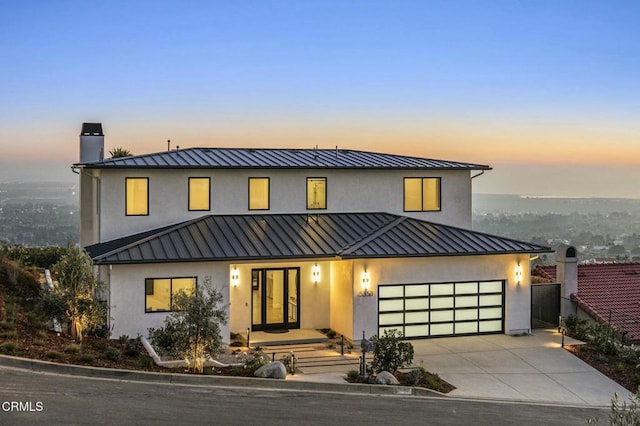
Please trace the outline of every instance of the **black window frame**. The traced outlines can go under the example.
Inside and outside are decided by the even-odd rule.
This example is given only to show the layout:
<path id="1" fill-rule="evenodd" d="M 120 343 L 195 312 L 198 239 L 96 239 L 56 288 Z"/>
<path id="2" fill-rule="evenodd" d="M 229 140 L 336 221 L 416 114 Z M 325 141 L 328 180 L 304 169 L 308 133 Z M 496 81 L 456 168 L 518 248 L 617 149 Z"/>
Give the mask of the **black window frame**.
<path id="1" fill-rule="evenodd" d="M 173 280 L 184 279 L 194 279 L 194 290 L 196 290 L 198 286 L 198 280 L 197 276 L 179 276 L 177 277 L 161 277 L 145 278 L 145 296 L 144 300 L 145 306 L 145 313 L 162 313 L 173 312 L 177 311 L 173 308 Z M 154 294 L 154 289 L 152 284 L 150 287 L 149 283 L 155 280 L 170 280 L 170 293 L 169 310 L 149 310 L 147 306 L 147 301 L 146 296 Z"/>
<path id="2" fill-rule="evenodd" d="M 188 203 L 187 208 L 188 206 L 188 211 L 211 211 L 211 192 L 212 188 L 211 183 L 211 177 L 205 176 L 189 176 L 188 179 Z M 208 203 L 208 209 L 192 209 L 190 204 L 191 198 L 191 179 L 204 179 L 208 180 L 209 184 Z"/>
<path id="3" fill-rule="evenodd" d="M 125 178 L 125 191 L 124 195 L 125 201 L 125 216 L 131 217 L 142 216 L 150 216 L 150 177 L 143 177 L 129 176 Z M 147 180 L 147 198 L 146 202 L 147 202 L 146 214 L 130 214 L 126 211 L 128 211 L 128 182 L 130 179 L 141 180 Z"/>
<path id="4" fill-rule="evenodd" d="M 266 176 L 249 176 L 247 183 L 247 202 L 248 202 L 247 206 L 249 211 L 266 211 L 270 210 L 270 197 L 271 199 L 270 177 Z M 267 208 L 251 208 L 251 181 L 255 179 L 267 179 Z"/>
<path id="5" fill-rule="evenodd" d="M 328 181 L 327 177 L 318 176 L 316 177 L 307 177 L 305 182 L 306 184 L 306 198 L 305 200 L 306 210 L 327 210 L 328 202 Z M 316 208 L 309 207 L 309 181 L 313 179 L 318 180 L 324 180 L 324 190 L 325 188 L 324 194 L 325 206 Z"/>
<path id="6" fill-rule="evenodd" d="M 442 192 L 441 188 L 442 182 L 442 177 L 416 176 L 414 177 L 410 176 L 408 177 L 404 177 L 403 182 L 403 212 L 438 212 L 442 211 Z M 421 210 L 406 210 L 406 181 L 409 179 L 419 179 L 421 184 L 420 196 L 421 202 Z M 437 189 L 438 205 L 438 209 L 424 209 L 424 200 L 423 196 L 424 192 L 424 179 L 432 179 L 437 181 Z"/>

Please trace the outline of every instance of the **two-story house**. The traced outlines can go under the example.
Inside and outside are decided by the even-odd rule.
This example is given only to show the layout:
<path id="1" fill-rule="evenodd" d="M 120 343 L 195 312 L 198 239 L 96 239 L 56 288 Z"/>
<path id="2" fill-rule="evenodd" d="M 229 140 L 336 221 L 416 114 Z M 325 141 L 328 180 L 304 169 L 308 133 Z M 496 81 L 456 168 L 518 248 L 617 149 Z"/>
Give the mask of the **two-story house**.
<path id="1" fill-rule="evenodd" d="M 212 285 L 223 293 L 230 320 L 223 329 L 225 341 L 231 331 L 307 328 L 312 329 L 331 328 L 353 341 L 396 327 L 409 339 L 487 333 L 518 333 L 530 330 L 530 254 L 549 251 L 546 247 L 471 231 L 472 178 L 491 168 L 483 165 L 341 149 L 192 148 L 103 160 L 104 140 L 101 124 L 84 123 L 80 139 L 81 161 L 73 166 L 80 176 L 81 243 L 91 254 L 108 289 L 109 320 L 115 336 L 146 334 L 149 327 L 159 327 L 172 307 L 172 294 L 199 285 Z"/>

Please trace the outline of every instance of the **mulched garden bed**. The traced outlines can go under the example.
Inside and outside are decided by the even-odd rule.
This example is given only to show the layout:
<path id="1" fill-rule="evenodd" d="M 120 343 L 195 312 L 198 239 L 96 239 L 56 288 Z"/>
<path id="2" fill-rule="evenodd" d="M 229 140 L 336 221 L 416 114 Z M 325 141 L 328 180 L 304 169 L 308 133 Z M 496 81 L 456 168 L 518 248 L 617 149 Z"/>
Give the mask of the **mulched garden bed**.
<path id="1" fill-rule="evenodd" d="M 443 393 L 448 393 L 457 388 L 456 387 L 442 379 L 436 374 L 424 371 L 422 376 L 417 383 L 414 378 L 412 381 L 412 376 L 415 377 L 410 371 L 399 371 L 394 374 L 402 386 L 409 386 L 426 388 Z M 375 378 L 371 377 L 365 377 L 364 379 L 358 376 L 348 375 L 346 380 L 351 383 L 358 383 L 375 384 Z"/>
<path id="2" fill-rule="evenodd" d="M 607 355 L 599 351 L 595 345 L 589 343 L 584 345 L 566 346 L 564 348 L 627 389 L 632 392 L 636 392 L 640 383 L 640 366 L 633 363 L 628 363 L 620 360 L 618 356 L 613 354 Z"/>

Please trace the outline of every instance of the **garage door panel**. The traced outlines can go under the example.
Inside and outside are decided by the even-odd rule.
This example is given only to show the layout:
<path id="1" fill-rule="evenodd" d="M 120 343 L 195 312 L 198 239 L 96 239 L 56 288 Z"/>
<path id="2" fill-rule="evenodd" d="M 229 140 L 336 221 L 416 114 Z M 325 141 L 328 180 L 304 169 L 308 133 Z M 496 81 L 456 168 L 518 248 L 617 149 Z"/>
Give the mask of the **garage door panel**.
<path id="1" fill-rule="evenodd" d="M 391 300 L 380 300 L 379 307 L 380 312 L 397 311 L 402 311 L 404 308 L 404 304 L 402 299 L 393 299 Z"/>
<path id="2" fill-rule="evenodd" d="M 481 321 L 479 324 L 479 331 L 482 332 L 501 332 L 502 330 L 502 320 L 497 320 L 493 321 Z"/>
<path id="3" fill-rule="evenodd" d="M 429 296 L 429 285 L 425 284 L 426 285 L 417 285 L 405 286 L 405 295 L 406 297 L 410 297 Z"/>
<path id="4" fill-rule="evenodd" d="M 379 332 L 383 334 L 385 330 L 396 329 L 402 331 L 405 337 L 424 337 L 464 335 L 482 333 L 498 333 L 503 331 L 504 301 L 504 281 L 480 282 L 471 282 L 391 285 L 382 285 L 378 286 L 379 304 Z"/>
<path id="5" fill-rule="evenodd" d="M 454 330 L 453 323 L 449 323 L 445 324 L 431 324 L 430 327 L 430 333 L 432 336 L 441 335 L 450 335 L 454 334 Z"/>
<path id="6" fill-rule="evenodd" d="M 466 309 L 462 310 L 456 310 L 455 313 L 455 320 L 457 321 L 470 320 L 477 320 L 478 318 L 478 310 L 476 309 Z"/>
<path id="7" fill-rule="evenodd" d="M 440 297 L 436 298 L 431 298 L 430 303 L 431 310 L 432 309 L 453 308 L 454 304 L 454 298 L 452 297 Z"/>
<path id="8" fill-rule="evenodd" d="M 476 322 L 456 322 L 455 325 L 455 334 L 461 334 L 478 333 L 478 323 Z"/>
<path id="9" fill-rule="evenodd" d="M 429 312 L 425 311 L 421 312 L 406 312 L 405 315 L 405 323 L 409 324 L 414 323 L 425 323 L 429 322 Z"/>
<path id="10" fill-rule="evenodd" d="M 498 319 L 502 317 L 502 308 L 496 307 L 494 308 L 480 308 L 479 311 L 479 318 L 482 319 Z"/>
<path id="11" fill-rule="evenodd" d="M 379 319 L 379 325 L 402 324 L 404 321 L 404 314 L 402 313 L 391 313 L 389 314 L 380 314 Z"/>
<path id="12" fill-rule="evenodd" d="M 425 298 L 421 298 L 419 299 L 406 299 L 405 302 L 405 309 L 408 310 L 425 310 L 429 309 L 429 299 Z"/>
<path id="13" fill-rule="evenodd" d="M 405 327 L 405 332 L 404 336 L 407 337 L 420 337 L 424 336 L 429 333 L 428 332 L 428 325 L 409 325 Z"/>
<path id="14" fill-rule="evenodd" d="M 478 297 L 476 296 L 456 296 L 455 300 L 455 304 L 456 308 L 463 307 L 468 307 L 477 306 L 478 304 Z"/>
<path id="15" fill-rule="evenodd" d="M 441 311 L 432 311 L 430 312 L 430 316 L 431 322 L 444 322 L 449 321 L 453 322 L 454 318 L 453 310 L 445 310 Z"/>
<path id="16" fill-rule="evenodd" d="M 479 297 L 480 301 L 479 305 L 482 306 L 498 306 L 502 305 L 502 297 L 501 293 L 496 295 L 482 295 Z"/>
<path id="17" fill-rule="evenodd" d="M 454 293 L 454 284 L 432 284 L 430 290 L 430 296 L 446 295 L 450 295 Z"/>

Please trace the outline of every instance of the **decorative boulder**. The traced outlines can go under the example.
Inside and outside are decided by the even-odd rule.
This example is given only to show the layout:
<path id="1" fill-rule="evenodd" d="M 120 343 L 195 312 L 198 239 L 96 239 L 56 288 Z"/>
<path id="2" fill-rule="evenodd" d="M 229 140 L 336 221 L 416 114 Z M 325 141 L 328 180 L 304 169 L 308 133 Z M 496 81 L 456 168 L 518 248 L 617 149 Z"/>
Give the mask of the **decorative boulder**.
<path id="1" fill-rule="evenodd" d="M 383 372 L 378 373 L 376 377 L 376 384 L 391 385 L 399 385 L 399 381 L 396 378 L 392 373 L 385 371 L 381 371 Z"/>
<path id="2" fill-rule="evenodd" d="M 271 362 L 261 367 L 253 373 L 256 377 L 267 378 L 285 379 L 287 374 L 286 369 L 283 363 L 279 361 L 274 361 L 276 362 Z"/>

